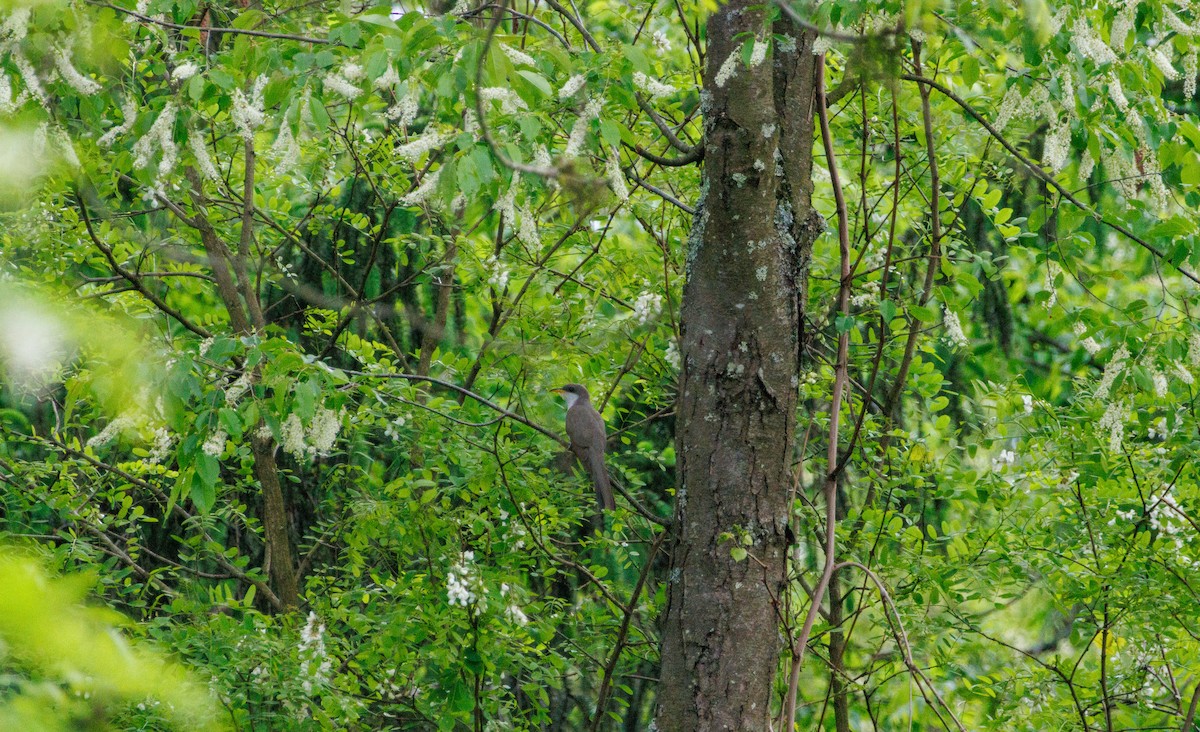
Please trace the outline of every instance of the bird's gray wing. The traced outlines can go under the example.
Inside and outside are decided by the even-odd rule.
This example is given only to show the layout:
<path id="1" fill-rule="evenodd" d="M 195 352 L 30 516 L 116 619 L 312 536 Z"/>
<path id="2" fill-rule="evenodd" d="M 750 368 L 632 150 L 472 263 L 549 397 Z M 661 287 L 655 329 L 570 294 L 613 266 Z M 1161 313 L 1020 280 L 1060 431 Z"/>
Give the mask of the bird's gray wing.
<path id="1" fill-rule="evenodd" d="M 577 404 L 568 410 L 566 417 L 566 427 L 572 450 L 584 466 L 592 480 L 597 496 L 598 503 L 602 510 L 612 510 L 615 506 L 608 474 L 604 460 L 604 454 L 606 445 L 605 426 L 602 418 L 590 404 Z"/>

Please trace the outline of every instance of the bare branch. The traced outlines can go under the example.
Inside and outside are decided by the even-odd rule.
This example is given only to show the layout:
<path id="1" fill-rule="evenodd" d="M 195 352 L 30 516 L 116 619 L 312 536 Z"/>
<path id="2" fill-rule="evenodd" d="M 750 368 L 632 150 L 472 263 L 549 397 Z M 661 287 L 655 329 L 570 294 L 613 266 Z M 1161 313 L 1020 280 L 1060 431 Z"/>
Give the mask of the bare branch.
<path id="1" fill-rule="evenodd" d="M 264 31 L 223 27 L 204 27 L 178 24 L 146 15 L 111 4 L 94 0 L 86 0 L 89 4 L 99 7 L 103 7 L 138 19 L 144 22 L 175 30 L 194 30 L 212 33 L 223 33 L 237 35 L 243 35 L 294 41 L 317 44 L 340 45 L 344 44 L 327 39 L 321 39 L 292 34 L 276 33 Z"/>
<path id="2" fill-rule="evenodd" d="M 193 323 L 156 294 L 146 287 L 140 276 L 126 269 L 117 262 L 112 250 L 99 237 L 95 231 L 85 202 L 77 189 L 76 198 L 87 233 L 96 248 L 100 250 L 115 273 L 128 282 L 132 287 L 161 311 L 178 322 L 190 331 L 203 338 L 209 338 L 211 333 L 202 327 Z"/>

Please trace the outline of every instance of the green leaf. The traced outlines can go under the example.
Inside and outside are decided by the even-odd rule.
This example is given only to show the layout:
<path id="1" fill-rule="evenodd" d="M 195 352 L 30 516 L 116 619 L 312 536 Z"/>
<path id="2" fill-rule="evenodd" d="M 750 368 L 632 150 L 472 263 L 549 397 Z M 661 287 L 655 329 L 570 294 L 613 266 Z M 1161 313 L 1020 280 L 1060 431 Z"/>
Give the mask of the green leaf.
<path id="1" fill-rule="evenodd" d="M 933 309 L 925 306 L 915 305 L 910 305 L 907 310 L 911 316 L 924 323 L 936 323 L 939 319 L 938 313 Z"/>
<path id="2" fill-rule="evenodd" d="M 980 67 L 978 62 L 974 57 L 968 56 L 963 56 L 961 68 L 963 83 L 967 86 L 972 86 L 977 82 L 980 76 Z"/>
<path id="3" fill-rule="evenodd" d="M 198 74 L 187 81 L 187 89 L 188 95 L 193 103 L 198 102 L 203 98 L 203 93 L 205 88 L 206 82 L 204 75 Z"/>
<path id="4" fill-rule="evenodd" d="M 887 298 L 879 302 L 878 310 L 884 321 L 890 323 L 895 317 L 897 312 L 897 308 L 895 303 Z"/>
<path id="5" fill-rule="evenodd" d="M 609 119 L 602 119 L 600 122 L 600 129 L 601 137 L 608 146 L 616 147 L 620 144 L 621 138 L 621 134 L 620 125 L 614 121 Z"/>
<path id="6" fill-rule="evenodd" d="M 196 457 L 195 464 L 196 474 L 198 481 L 210 487 L 216 484 L 220 469 L 220 464 L 217 458 L 201 451 Z"/>
<path id="7" fill-rule="evenodd" d="M 544 76 L 534 71 L 527 69 L 520 69 L 516 73 L 525 79 L 542 93 L 545 97 L 553 97 L 554 95 L 551 86 Z"/>
<path id="8" fill-rule="evenodd" d="M 190 497 L 197 510 L 202 514 L 208 514 L 212 509 L 215 504 L 216 498 L 216 491 L 215 484 L 206 484 L 197 477 L 192 482 L 190 493 Z"/>
<path id="9" fill-rule="evenodd" d="M 228 432 L 230 437 L 235 441 L 240 440 L 243 433 L 243 428 L 241 420 L 238 414 L 235 410 L 227 408 L 221 408 L 218 413 L 219 424 Z"/>

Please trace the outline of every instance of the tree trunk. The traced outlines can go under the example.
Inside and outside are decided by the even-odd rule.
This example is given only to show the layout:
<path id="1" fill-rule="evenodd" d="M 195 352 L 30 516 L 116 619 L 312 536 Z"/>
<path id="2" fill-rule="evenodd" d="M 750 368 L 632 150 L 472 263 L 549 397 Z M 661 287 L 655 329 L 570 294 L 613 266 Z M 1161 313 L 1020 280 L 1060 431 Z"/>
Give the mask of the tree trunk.
<path id="1" fill-rule="evenodd" d="M 705 161 L 704 181 L 687 257 L 688 269 L 682 308 L 682 377 L 677 429 L 680 486 L 676 502 L 657 716 L 660 731 L 769 729 L 773 685 L 781 649 L 778 599 L 785 581 L 786 533 L 806 281 L 812 243 L 823 225 L 811 207 L 815 66 L 810 37 L 783 20 L 773 29 L 766 28 L 761 4 L 739 0 L 723 5 L 708 21 L 708 58 L 703 94 Z M 756 51 L 743 56 L 744 44 L 770 41 L 769 29 L 776 35 L 765 61 Z M 750 554 L 739 562 L 730 554 L 736 546 Z"/>

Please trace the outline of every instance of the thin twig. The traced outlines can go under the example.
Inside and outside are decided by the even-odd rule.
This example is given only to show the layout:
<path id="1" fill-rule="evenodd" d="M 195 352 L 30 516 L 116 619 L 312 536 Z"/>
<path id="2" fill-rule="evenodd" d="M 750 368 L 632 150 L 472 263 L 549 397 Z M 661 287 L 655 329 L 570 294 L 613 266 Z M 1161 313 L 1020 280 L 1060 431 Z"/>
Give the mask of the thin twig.
<path id="1" fill-rule="evenodd" d="M 76 190 L 76 198 L 86 231 L 93 244 L 102 252 L 114 272 L 127 282 L 157 308 L 165 314 L 174 319 L 190 331 L 203 338 L 208 338 L 211 334 L 207 329 L 193 323 L 156 294 L 149 290 L 141 280 L 141 276 L 127 270 L 117 262 L 111 248 L 106 245 L 99 237 L 93 227 L 92 221 L 82 195 Z"/>
<path id="2" fill-rule="evenodd" d="M 911 74 L 902 74 L 900 78 L 934 89 L 953 101 L 978 122 L 1012 155 L 1020 162 L 1037 178 L 1044 181 L 1055 190 L 1065 199 L 1083 211 L 1097 222 L 1122 234 L 1161 260 L 1166 260 L 1165 253 L 1133 232 L 1121 223 L 1108 220 L 1079 199 L 1069 190 L 1061 184 L 1049 173 L 1024 155 L 978 112 L 966 101 L 945 86 L 934 80 Z M 1172 264 L 1181 275 L 1200 285 L 1200 276 L 1180 265 Z"/>
<path id="3" fill-rule="evenodd" d="M 789 685 L 787 729 L 794 729 L 796 697 L 798 693 L 798 682 L 807 644 L 824 596 L 834 573 L 836 542 L 839 420 L 842 396 L 848 380 L 848 362 L 849 330 L 839 334 L 837 361 L 831 401 L 827 456 L 827 472 L 824 482 L 826 509 L 825 544 L 825 563 L 822 576 L 814 591 L 805 621 L 792 649 L 793 663 Z M 849 312 L 850 263 L 848 217 L 846 205 L 840 182 L 829 122 L 825 91 L 825 57 L 823 53 L 816 61 L 816 103 L 820 121 L 821 134 L 837 210 L 840 264 L 840 279 L 837 308 L 844 318 Z"/>
<path id="4" fill-rule="evenodd" d="M 94 0 L 85 0 L 89 4 L 110 9 L 138 19 L 144 22 L 176 30 L 193 30 L 211 33 L 220 33 L 252 36 L 327 45 L 345 45 L 329 39 L 321 39 L 292 34 L 277 33 L 247 29 L 187 25 L 179 24 L 146 15 L 111 4 Z"/>

